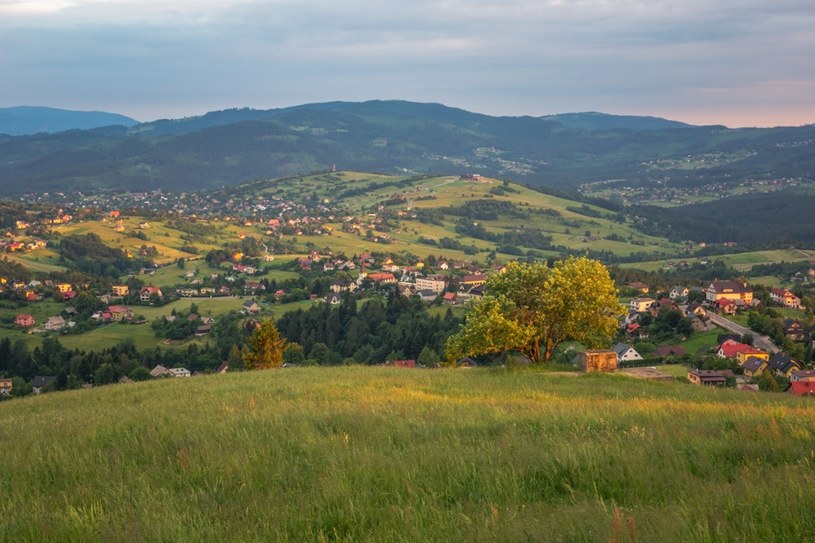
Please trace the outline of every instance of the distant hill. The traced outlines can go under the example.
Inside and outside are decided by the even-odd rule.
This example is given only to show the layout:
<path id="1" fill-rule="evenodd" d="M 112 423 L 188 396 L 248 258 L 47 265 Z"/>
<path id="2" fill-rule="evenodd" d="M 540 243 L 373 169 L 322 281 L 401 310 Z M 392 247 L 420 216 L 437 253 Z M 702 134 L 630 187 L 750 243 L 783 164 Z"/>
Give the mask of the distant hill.
<path id="1" fill-rule="evenodd" d="M 669 120 L 657 117 L 647 116 L 612 115 L 595 112 L 583 112 L 579 113 L 567 113 L 540 117 L 544 119 L 560 123 L 570 128 L 581 130 L 616 130 L 621 129 L 638 130 L 663 130 L 675 128 L 688 128 L 693 126 L 682 122 Z"/>
<path id="2" fill-rule="evenodd" d="M 695 127 L 660 119 L 578 114 L 561 118 L 495 117 L 441 105 L 394 101 L 371 101 L 359 103 L 333 102 L 267 110 L 231 109 L 183 119 L 158 121 L 130 126 L 108 126 L 86 130 L 12 137 L 0 135 L 0 194 L 16 194 L 29 191 L 115 189 L 140 190 L 161 188 L 174 191 L 214 188 L 250 180 L 283 177 L 336 168 L 397 174 L 474 173 L 536 185 L 572 190 L 583 183 L 613 179 L 636 185 L 668 178 L 678 187 L 732 181 L 740 178 L 809 177 L 815 169 L 815 127 L 730 130 L 719 126 Z M 717 168 L 702 160 L 700 170 L 683 167 L 654 169 L 653 162 L 710 154 L 740 156 Z"/>
<path id="3" fill-rule="evenodd" d="M 83 130 L 113 125 L 130 126 L 135 126 L 139 122 L 127 116 L 112 113 L 93 111 L 75 111 L 45 107 L 25 106 L 20 107 L 0 108 L 0 133 L 15 136 L 43 133 L 54 133 L 78 129 Z"/>

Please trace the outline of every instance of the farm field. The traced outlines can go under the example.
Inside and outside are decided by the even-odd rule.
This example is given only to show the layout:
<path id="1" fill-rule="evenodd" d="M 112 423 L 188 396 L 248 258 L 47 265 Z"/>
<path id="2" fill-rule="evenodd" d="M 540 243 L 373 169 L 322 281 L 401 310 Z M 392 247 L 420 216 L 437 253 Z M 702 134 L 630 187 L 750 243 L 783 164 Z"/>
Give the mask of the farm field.
<path id="1" fill-rule="evenodd" d="M 338 172 L 283 179 L 253 182 L 227 191 L 228 195 L 261 193 L 303 200 L 314 195 L 326 203 L 339 204 L 352 213 L 374 212 L 383 202 L 394 201 L 393 211 L 409 206 L 414 210 L 454 207 L 485 200 L 508 203 L 529 216 L 521 220 L 501 216 L 496 219 L 479 220 L 489 232 L 498 234 L 520 228 L 537 229 L 553 237 L 553 243 L 573 249 L 607 250 L 622 255 L 645 251 L 676 253 L 680 246 L 659 238 L 643 235 L 628 224 L 611 221 L 612 212 L 591 206 L 586 207 L 603 217 L 590 217 L 566 208 L 581 206 L 577 202 L 541 193 L 518 184 L 511 184 L 506 192 L 495 194 L 489 191 L 502 187 L 501 181 L 483 178 L 480 183 L 449 176 L 429 177 L 386 176 L 356 172 Z M 439 225 L 403 219 L 401 232 L 388 232 L 395 243 L 381 244 L 339 231 L 342 223 L 334 224 L 334 233 L 329 236 L 297 236 L 298 244 L 312 243 L 317 248 L 330 247 L 332 251 L 353 254 L 361 251 L 408 252 L 423 257 L 428 254 L 442 252 L 449 258 L 469 258 L 459 250 L 439 249 L 418 242 L 418 238 L 439 239 L 443 237 L 458 239 L 465 245 L 474 245 L 483 251 L 493 249 L 496 243 L 464 236 L 454 232 L 459 216 L 445 216 Z M 620 237 L 614 241 L 603 238 L 612 234 Z M 543 250 L 545 256 L 556 256 L 555 252 Z M 513 255 L 499 253 L 499 258 L 508 259 Z M 586 240 L 585 231 L 591 231 L 591 240 Z M 637 239 L 637 245 L 628 241 Z"/>
<path id="2" fill-rule="evenodd" d="M 0 540 L 11 541 L 519 541 L 724 541 L 769 542 L 808 541 L 815 537 L 813 445 L 815 403 L 782 394 L 753 394 L 697 387 L 682 383 L 654 383 L 613 375 L 578 376 L 502 369 L 416 370 L 376 367 L 289 369 L 166 380 L 57 393 L 0 403 L 3 443 L 0 506 L 4 512 Z"/>
<path id="3" fill-rule="evenodd" d="M 749 270 L 753 265 L 783 262 L 798 262 L 807 261 L 815 258 L 815 251 L 794 249 L 757 251 L 720 255 L 714 255 L 704 259 L 709 260 L 720 260 L 740 271 Z M 641 262 L 620 264 L 621 267 L 637 268 L 649 271 L 655 271 L 665 268 L 670 268 L 680 260 L 693 264 L 703 259 L 697 258 L 688 258 L 678 259 L 675 258 Z"/>

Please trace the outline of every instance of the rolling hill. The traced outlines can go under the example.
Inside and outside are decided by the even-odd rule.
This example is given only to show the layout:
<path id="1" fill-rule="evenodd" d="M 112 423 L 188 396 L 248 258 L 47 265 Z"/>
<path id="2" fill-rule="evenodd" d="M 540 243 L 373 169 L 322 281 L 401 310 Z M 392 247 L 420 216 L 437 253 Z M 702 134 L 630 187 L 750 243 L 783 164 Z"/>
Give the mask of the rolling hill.
<path id="1" fill-rule="evenodd" d="M 402 370 L 390 367 L 288 368 L 284 369 L 164 380 L 58 393 L 0 403 L 2 450 L 0 457 L 0 505 L 4 512 L 1 541 L 522 541 L 729 541 L 762 542 L 811 541 L 815 534 L 812 452 L 815 403 L 781 394 L 751 394 L 672 383 L 645 382 L 618 375 L 563 375 L 498 369 Z"/>
<path id="2" fill-rule="evenodd" d="M 72 130 L 84 130 L 106 126 L 117 125 L 128 127 L 138 124 L 137 120 L 118 114 L 95 111 L 76 111 L 45 107 L 25 106 L 20 107 L 0 108 L 0 134 L 5 134 L 13 136 L 30 135 L 41 133 L 54 133 Z"/>
<path id="3" fill-rule="evenodd" d="M 6 195 L 33 191 L 114 189 L 139 190 L 159 188 L 178 191 L 219 187 L 259 178 L 281 177 L 337 168 L 388 173 L 476 173 L 538 185 L 575 189 L 578 184 L 620 178 L 634 184 L 669 178 L 680 185 L 736 181 L 747 176 L 766 178 L 778 176 L 809 178 L 815 166 L 815 127 L 730 130 L 720 126 L 692 127 L 657 119 L 578 114 L 547 118 L 487 116 L 441 105 L 393 101 L 376 101 L 360 103 L 335 102 L 269 110 L 232 109 L 180 120 L 162 120 L 126 128 L 121 126 L 30 136 L 0 136 L 0 191 Z M 739 156 L 726 164 L 706 165 L 690 170 L 671 166 L 655 172 L 648 162 L 713 152 Z"/>

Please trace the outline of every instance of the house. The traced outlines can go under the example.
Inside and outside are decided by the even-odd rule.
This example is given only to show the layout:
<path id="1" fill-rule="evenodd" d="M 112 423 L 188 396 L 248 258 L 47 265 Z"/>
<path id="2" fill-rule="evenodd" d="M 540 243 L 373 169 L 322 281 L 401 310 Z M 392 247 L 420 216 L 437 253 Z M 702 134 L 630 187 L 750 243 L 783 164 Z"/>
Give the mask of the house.
<path id="1" fill-rule="evenodd" d="M 671 300 L 675 300 L 679 298 L 687 298 L 689 291 L 688 287 L 680 286 L 675 286 L 670 290 L 668 295 Z"/>
<path id="2" fill-rule="evenodd" d="M 394 360 L 390 362 L 393 367 L 406 368 L 416 368 L 416 359 L 406 359 L 404 360 Z"/>
<path id="3" fill-rule="evenodd" d="M 0 396 L 6 396 L 6 397 L 10 396 L 13 389 L 13 383 L 12 379 L 8 378 L 0 378 Z"/>
<path id="4" fill-rule="evenodd" d="M 640 282 L 629 282 L 625 286 L 632 289 L 638 291 L 643 294 L 648 294 L 651 288 L 647 284 Z"/>
<path id="5" fill-rule="evenodd" d="M 714 302 L 714 306 L 717 311 L 723 314 L 734 315 L 736 314 L 739 308 L 738 302 L 730 299 L 723 298 Z"/>
<path id="6" fill-rule="evenodd" d="M 215 373 L 219 374 L 223 374 L 228 372 L 229 368 L 229 362 L 225 360 L 215 371 Z"/>
<path id="7" fill-rule="evenodd" d="M 368 275 L 367 278 L 376 283 L 383 284 L 394 284 L 398 282 L 395 276 L 391 273 L 386 273 L 373 273 Z"/>
<path id="8" fill-rule="evenodd" d="M 48 318 L 44 324 L 43 329 L 50 331 L 54 331 L 59 330 L 65 327 L 65 322 L 63 316 L 53 316 Z"/>
<path id="9" fill-rule="evenodd" d="M 108 306 L 108 313 L 110 313 L 110 320 L 114 321 L 119 322 L 126 320 L 132 320 L 133 316 L 132 311 L 129 307 L 121 305 L 116 305 L 114 306 Z"/>
<path id="10" fill-rule="evenodd" d="M 752 356 L 749 356 L 744 362 L 740 364 L 744 372 L 744 376 L 751 379 L 759 377 L 769 366 L 768 361 L 764 359 Z"/>
<path id="11" fill-rule="evenodd" d="M 773 288 L 770 293 L 770 297 L 773 302 L 783 307 L 790 308 L 799 309 L 801 305 L 801 299 L 787 289 L 783 289 Z"/>
<path id="12" fill-rule="evenodd" d="M 191 372 L 185 368 L 181 367 L 171 368 L 168 370 L 169 376 L 174 377 L 191 377 Z"/>
<path id="13" fill-rule="evenodd" d="M 442 292 L 446 289 L 447 283 L 446 278 L 442 276 L 429 276 L 425 278 L 417 278 L 415 282 L 416 289 L 421 290 L 431 290 L 437 294 Z"/>
<path id="14" fill-rule="evenodd" d="M 265 288 L 263 284 L 259 282 L 255 281 L 247 281 L 244 286 L 245 291 L 246 290 L 254 291 L 261 290 L 265 290 Z"/>
<path id="15" fill-rule="evenodd" d="M 56 376 L 35 376 L 32 381 L 33 394 L 39 394 L 47 387 L 52 384 L 56 380 Z"/>
<path id="16" fill-rule="evenodd" d="M 332 293 L 325 298 L 326 302 L 330 304 L 331 305 L 337 305 L 341 303 L 342 301 L 341 296 L 336 293 Z"/>
<path id="17" fill-rule="evenodd" d="M 169 370 L 165 367 L 161 365 L 156 365 L 149 373 L 151 377 L 155 378 L 166 377 L 170 376 Z"/>
<path id="18" fill-rule="evenodd" d="M 760 349 L 753 347 L 751 347 L 747 349 L 740 349 L 736 354 L 736 359 L 738 360 L 739 364 L 743 364 L 747 359 L 752 357 L 761 359 L 769 362 L 770 355 L 769 353 Z"/>
<path id="19" fill-rule="evenodd" d="M 459 282 L 460 285 L 464 287 L 471 288 L 477 286 L 484 285 L 487 280 L 487 274 L 469 274 L 463 276 Z"/>
<path id="20" fill-rule="evenodd" d="M 22 327 L 30 327 L 35 325 L 35 319 L 32 315 L 28 314 L 20 314 L 15 317 L 15 325 Z"/>
<path id="21" fill-rule="evenodd" d="M 457 302 L 457 294 L 454 292 L 445 292 L 442 299 L 443 303 L 451 305 L 455 305 Z"/>
<path id="22" fill-rule="evenodd" d="M 59 283 L 55 285 L 57 289 L 60 293 L 64 293 L 69 291 L 72 290 L 72 285 L 69 283 Z"/>
<path id="23" fill-rule="evenodd" d="M 617 356 L 617 361 L 618 365 L 620 362 L 638 360 L 643 360 L 643 358 L 631 345 L 623 343 L 617 343 L 613 349 Z"/>
<path id="24" fill-rule="evenodd" d="M 632 323 L 627 325 L 626 330 L 626 335 L 630 338 L 636 338 L 643 339 L 649 337 L 648 329 L 642 326 L 638 323 Z"/>
<path id="25" fill-rule="evenodd" d="M 253 315 L 257 315 L 260 311 L 260 306 L 254 300 L 250 300 L 243 303 L 242 312 L 245 314 Z"/>
<path id="26" fill-rule="evenodd" d="M 791 341 L 805 341 L 807 337 L 807 332 L 803 324 L 796 319 L 789 318 L 784 320 L 783 327 L 784 325 L 784 336 Z"/>
<path id="27" fill-rule="evenodd" d="M 647 311 L 654 303 L 656 301 L 652 298 L 646 297 L 638 297 L 632 299 L 629 303 L 630 310 L 640 313 Z"/>
<path id="28" fill-rule="evenodd" d="M 589 350 L 577 354 L 578 366 L 581 371 L 588 372 L 615 372 L 617 365 L 617 355 L 615 351 L 611 350 Z"/>
<path id="29" fill-rule="evenodd" d="M 688 379 L 692 384 L 701 385 L 725 386 L 729 377 L 733 376 L 732 371 L 726 370 L 719 371 L 715 370 L 710 370 L 692 369 L 688 371 Z"/>
<path id="30" fill-rule="evenodd" d="M 203 324 L 199 326 L 195 330 L 194 334 L 196 337 L 200 337 L 209 334 L 212 330 L 212 326 L 208 324 Z"/>
<path id="31" fill-rule="evenodd" d="M 802 381 L 811 382 L 815 381 L 815 370 L 793 370 L 790 375 L 790 382 L 800 382 Z"/>
<path id="32" fill-rule="evenodd" d="M 691 302 L 686 308 L 686 316 L 695 315 L 701 317 L 707 317 L 707 312 L 701 304 L 697 302 Z"/>
<path id="33" fill-rule="evenodd" d="M 152 296 L 162 297 L 163 294 L 160 288 L 155 286 L 145 286 L 140 289 L 139 294 L 139 298 L 141 302 L 145 303 L 150 302 Z"/>
<path id="34" fill-rule="evenodd" d="M 352 292 L 356 290 L 357 286 L 354 282 L 349 281 L 345 280 L 336 280 L 331 282 L 329 289 L 334 293 L 338 293 L 346 291 L 350 291 Z"/>
<path id="35" fill-rule="evenodd" d="M 129 296 L 129 287 L 126 285 L 112 285 L 112 292 L 113 296 L 120 297 Z"/>
<path id="36" fill-rule="evenodd" d="M 648 310 L 653 317 L 657 317 L 658 315 L 665 311 L 678 310 L 678 307 L 674 300 L 667 297 L 663 297 L 658 300 L 651 305 Z"/>
<path id="37" fill-rule="evenodd" d="M 747 305 L 751 304 L 753 300 L 753 290 L 747 283 L 736 281 L 713 281 L 706 290 L 706 298 L 711 304 L 715 303 L 719 300 L 726 299 L 735 301 L 740 300 Z"/>
<path id="38" fill-rule="evenodd" d="M 781 352 L 773 354 L 769 359 L 769 366 L 771 370 L 780 375 L 790 378 L 793 371 L 801 370 L 802 368 L 800 363 L 799 363 L 790 356 Z"/>

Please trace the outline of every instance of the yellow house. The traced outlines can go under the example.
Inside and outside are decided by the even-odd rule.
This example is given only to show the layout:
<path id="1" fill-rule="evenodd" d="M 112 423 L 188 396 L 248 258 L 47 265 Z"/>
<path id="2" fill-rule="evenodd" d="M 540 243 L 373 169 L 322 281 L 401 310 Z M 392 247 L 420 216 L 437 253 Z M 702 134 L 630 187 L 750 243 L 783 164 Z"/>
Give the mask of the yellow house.
<path id="1" fill-rule="evenodd" d="M 736 281 L 713 281 L 706 291 L 706 300 L 713 303 L 723 299 L 736 301 L 741 300 L 746 304 L 751 304 L 753 299 L 753 290 L 748 284 Z"/>
<path id="2" fill-rule="evenodd" d="M 632 299 L 629 303 L 630 310 L 640 313 L 644 312 L 651 307 L 655 301 L 653 298 L 647 297 L 638 297 Z"/>
<path id="3" fill-rule="evenodd" d="M 112 292 L 114 296 L 121 297 L 127 296 L 129 293 L 129 287 L 126 285 L 112 285 Z"/>
<path id="4" fill-rule="evenodd" d="M 744 362 L 740 364 L 744 372 L 744 376 L 751 379 L 759 377 L 769 366 L 768 361 L 754 356 L 752 356 L 747 358 Z"/>
<path id="5" fill-rule="evenodd" d="M 736 357 L 740 365 L 742 365 L 750 358 L 756 358 L 768 362 L 770 357 L 769 353 L 759 349 L 753 348 L 743 349 L 736 353 Z"/>
<path id="6" fill-rule="evenodd" d="M 60 293 L 64 293 L 72 290 L 72 285 L 68 283 L 60 283 L 56 284 L 56 287 Z"/>

